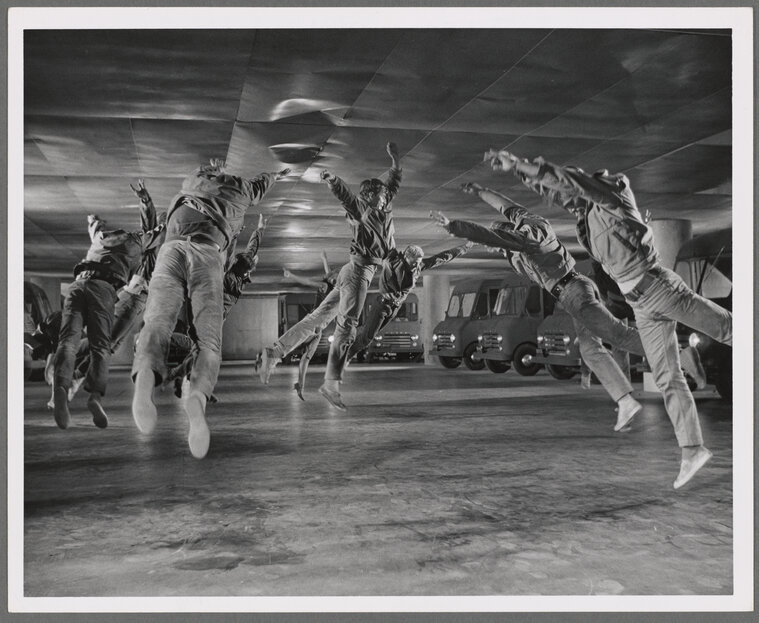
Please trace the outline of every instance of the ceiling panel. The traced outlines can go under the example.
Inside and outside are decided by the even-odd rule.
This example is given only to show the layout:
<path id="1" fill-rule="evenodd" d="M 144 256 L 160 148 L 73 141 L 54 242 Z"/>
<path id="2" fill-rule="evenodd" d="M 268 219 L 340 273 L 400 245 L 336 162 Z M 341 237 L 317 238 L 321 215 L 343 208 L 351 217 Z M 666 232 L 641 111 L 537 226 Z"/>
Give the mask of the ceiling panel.
<path id="1" fill-rule="evenodd" d="M 292 288 L 282 277 L 282 266 L 318 273 L 323 248 L 335 264 L 346 259 L 351 233 L 342 208 L 319 176 L 325 167 L 341 177 L 357 192 L 361 179 L 386 176 L 390 162 L 384 146 L 391 140 L 398 143 L 405 175 L 394 205 L 398 246 L 413 242 L 435 251 L 455 242 L 429 221 L 429 210 L 440 210 L 452 218 L 469 218 L 486 225 L 498 215 L 489 206 L 459 190 L 461 182 L 475 181 L 499 191 L 550 219 L 565 244 L 578 251 L 572 218 L 527 190 L 513 176 L 491 171 L 480 159 L 489 147 L 507 147 L 521 156 L 627 172 L 641 206 L 658 218 L 691 218 L 698 233 L 730 223 L 732 206 L 731 161 L 732 130 L 731 37 L 726 31 L 690 32 L 606 29 L 352 29 L 253 30 L 27 31 L 25 39 L 25 271 L 67 275 L 87 246 L 86 213 L 99 212 L 114 227 L 133 228 L 138 223 L 137 202 L 128 185 L 142 176 L 160 211 L 179 190 L 183 176 L 211 157 L 226 157 L 231 172 L 247 176 L 289 167 L 292 173 L 273 187 L 256 212 L 246 216 L 246 236 L 255 229 L 258 210 L 271 217 L 253 287 Z M 446 268 L 456 275 L 503 270 L 503 261 L 480 249 Z"/>

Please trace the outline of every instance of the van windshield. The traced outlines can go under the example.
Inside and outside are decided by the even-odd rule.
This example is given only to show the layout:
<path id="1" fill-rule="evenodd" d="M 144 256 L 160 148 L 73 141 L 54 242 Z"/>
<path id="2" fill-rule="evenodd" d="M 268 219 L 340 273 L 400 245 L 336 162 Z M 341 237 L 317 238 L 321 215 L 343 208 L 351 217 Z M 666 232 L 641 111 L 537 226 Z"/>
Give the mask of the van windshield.
<path id="1" fill-rule="evenodd" d="M 401 306 L 394 320 L 397 321 L 416 321 L 418 318 L 418 313 L 417 304 L 414 302 L 404 302 Z"/>
<path id="2" fill-rule="evenodd" d="M 463 295 L 462 308 L 462 316 L 466 318 L 471 316 L 477 294 L 476 292 L 470 292 Z"/>
<path id="3" fill-rule="evenodd" d="M 686 260 L 681 260 L 676 264 L 675 271 L 685 282 L 690 288 L 708 299 L 723 299 L 729 297 L 732 291 L 732 257 L 728 255 L 714 256 L 706 258 L 693 258 Z"/>
<path id="4" fill-rule="evenodd" d="M 458 317 L 460 312 L 461 304 L 460 295 L 454 295 L 450 297 L 449 305 L 447 311 L 448 317 Z"/>
<path id="5" fill-rule="evenodd" d="M 518 286 L 516 287 L 509 287 L 501 289 L 498 293 L 494 308 L 494 315 L 505 315 L 518 316 L 524 307 L 528 290 L 526 286 Z"/>

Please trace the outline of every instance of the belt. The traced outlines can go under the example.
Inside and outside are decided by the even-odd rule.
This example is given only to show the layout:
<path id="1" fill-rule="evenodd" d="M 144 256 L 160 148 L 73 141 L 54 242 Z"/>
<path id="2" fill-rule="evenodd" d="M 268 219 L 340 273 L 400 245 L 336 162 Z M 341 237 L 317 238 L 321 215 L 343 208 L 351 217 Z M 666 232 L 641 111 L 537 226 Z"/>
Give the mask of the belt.
<path id="1" fill-rule="evenodd" d="M 565 276 L 560 279 L 550 291 L 551 295 L 558 300 L 566 285 L 574 279 L 580 275 L 575 270 L 570 270 Z"/>
<path id="2" fill-rule="evenodd" d="M 655 282 L 663 271 L 660 266 L 656 265 L 645 272 L 639 281 L 631 291 L 624 295 L 627 301 L 634 302 L 638 301 L 647 290 L 651 284 Z"/>
<path id="3" fill-rule="evenodd" d="M 118 290 L 126 284 L 109 272 L 89 269 L 78 272 L 75 278 L 77 280 L 86 280 L 95 279 L 104 281 L 108 283 Z"/>

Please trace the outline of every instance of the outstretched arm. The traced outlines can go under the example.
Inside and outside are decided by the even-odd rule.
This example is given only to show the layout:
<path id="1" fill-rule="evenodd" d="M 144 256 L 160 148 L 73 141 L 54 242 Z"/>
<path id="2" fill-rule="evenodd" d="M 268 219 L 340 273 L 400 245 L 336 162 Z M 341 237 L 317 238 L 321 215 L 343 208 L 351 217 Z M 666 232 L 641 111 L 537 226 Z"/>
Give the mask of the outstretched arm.
<path id="1" fill-rule="evenodd" d="M 466 183 L 461 185 L 461 189 L 464 193 L 477 196 L 490 206 L 497 210 L 503 215 L 508 217 L 511 212 L 513 212 L 512 208 L 517 208 L 527 213 L 525 208 L 515 201 L 503 194 L 492 190 L 475 183 Z"/>
<path id="2" fill-rule="evenodd" d="M 422 270 L 429 270 L 445 264 L 463 255 L 475 245 L 472 241 L 467 241 L 466 243 L 431 256 L 429 257 L 425 257 L 422 261 Z"/>
<path id="3" fill-rule="evenodd" d="M 334 195 L 339 200 L 350 217 L 359 220 L 361 216 L 358 206 L 358 202 L 357 198 L 343 180 L 326 169 L 321 172 L 321 179 L 326 182 Z"/>
<path id="4" fill-rule="evenodd" d="M 158 226 L 158 222 L 155 207 L 151 197 L 144 184 L 144 179 L 138 179 L 136 188 L 130 182 L 130 187 L 140 202 L 140 214 L 141 228 L 143 232 L 147 232 Z"/>
<path id="5" fill-rule="evenodd" d="M 283 273 L 286 278 L 289 278 L 304 286 L 314 288 L 320 290 L 326 286 L 323 282 L 311 279 L 298 275 L 287 269 L 283 269 Z"/>
<path id="6" fill-rule="evenodd" d="M 323 250 L 321 253 L 321 257 L 325 274 L 325 276 L 330 274 L 331 269 L 329 265 L 328 258 L 326 251 Z"/>
<path id="7" fill-rule="evenodd" d="M 275 183 L 287 176 L 290 172 L 289 167 L 275 173 L 263 173 L 255 178 L 249 180 L 245 180 L 245 184 L 248 196 L 254 205 L 258 203 Z"/>
<path id="8" fill-rule="evenodd" d="M 430 217 L 436 224 L 446 230 L 449 234 L 491 247 L 502 248 L 514 251 L 532 253 L 537 252 L 540 247 L 539 243 L 530 240 L 516 232 L 501 230 L 497 232 L 472 222 L 457 220 L 451 221 L 440 212 L 431 212 Z"/>
<path id="9" fill-rule="evenodd" d="M 387 187 L 388 188 L 387 203 L 389 204 L 398 192 L 402 177 L 402 171 L 399 154 L 397 146 L 394 142 L 388 142 L 386 146 L 386 150 L 391 159 L 392 163 L 388 178 Z"/>

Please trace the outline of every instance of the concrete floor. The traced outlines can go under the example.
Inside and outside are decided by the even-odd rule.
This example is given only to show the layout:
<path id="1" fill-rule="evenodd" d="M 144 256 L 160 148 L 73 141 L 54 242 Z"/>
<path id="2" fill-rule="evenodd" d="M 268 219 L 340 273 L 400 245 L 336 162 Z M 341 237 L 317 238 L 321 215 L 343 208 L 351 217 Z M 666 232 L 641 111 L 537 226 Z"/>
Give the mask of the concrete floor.
<path id="1" fill-rule="evenodd" d="M 49 393 L 43 382 L 25 384 L 24 582 L 25 596 L 312 595 L 723 595 L 732 593 L 732 408 L 707 391 L 696 394 L 706 441 L 716 456 L 683 491 L 671 489 L 679 467 L 679 451 L 659 396 L 641 394 L 644 410 L 629 433 L 613 433 L 614 405 L 599 386 L 583 392 L 575 380 L 559 382 L 542 372 L 533 378 L 411 364 L 406 366 L 353 364 L 343 390 L 349 413 L 335 412 L 316 392 L 324 366 L 313 366 L 305 403 L 291 390 L 297 368 L 278 368 L 268 386 L 262 386 L 247 365 L 224 365 L 216 392 L 223 402 L 208 407 L 213 440 L 206 460 L 193 460 L 186 445 L 186 423 L 177 399 L 168 391 L 157 395 L 160 418 L 155 434 L 146 439 L 134 428 L 129 409 L 131 387 L 126 370 L 114 371 L 107 398 L 111 424 L 104 432 L 92 426 L 82 393 L 73 402 L 74 428 L 59 431 L 45 405 Z"/>

